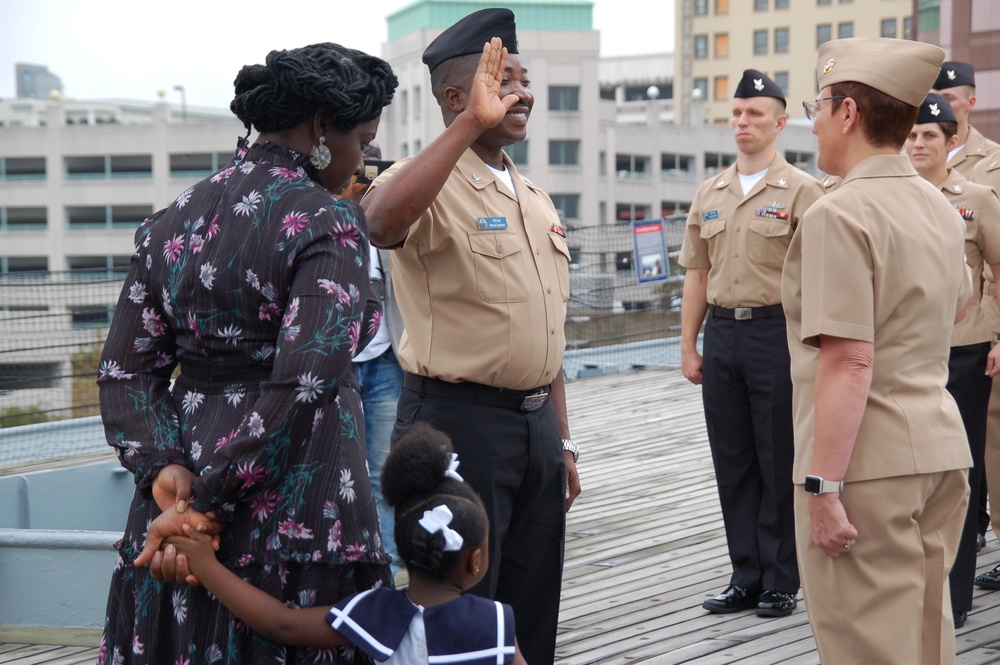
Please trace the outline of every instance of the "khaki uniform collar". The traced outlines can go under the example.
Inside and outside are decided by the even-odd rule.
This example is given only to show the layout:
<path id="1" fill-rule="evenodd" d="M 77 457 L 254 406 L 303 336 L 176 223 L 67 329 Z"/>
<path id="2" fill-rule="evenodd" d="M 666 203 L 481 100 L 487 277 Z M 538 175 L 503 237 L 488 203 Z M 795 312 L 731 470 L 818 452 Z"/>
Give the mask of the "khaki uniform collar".
<path id="1" fill-rule="evenodd" d="M 947 178 L 941 184 L 939 189 L 948 194 L 963 194 L 967 181 L 956 169 L 950 167 Z"/>
<path id="2" fill-rule="evenodd" d="M 920 177 L 906 154 L 895 154 L 891 155 L 875 155 L 864 160 L 855 166 L 843 179 L 843 185 L 852 180 L 876 177 Z"/>
<path id="3" fill-rule="evenodd" d="M 734 163 L 721 174 L 713 188 L 717 190 L 726 189 L 734 195 L 741 199 L 748 199 L 755 195 L 767 186 L 771 186 L 781 189 L 787 189 L 789 185 L 789 172 L 790 166 L 779 152 L 775 150 L 775 154 L 768 166 L 764 177 L 744 196 L 736 164 Z"/>
<path id="4" fill-rule="evenodd" d="M 470 147 L 463 154 L 457 162 L 456 167 L 469 184 L 478 191 L 484 190 L 488 187 L 493 187 L 500 193 L 513 200 L 518 200 L 504 184 L 498 182 L 493 172 Z M 516 191 L 519 191 L 520 185 L 529 185 L 518 173 L 508 155 L 503 151 L 503 163 L 510 174 Z"/>

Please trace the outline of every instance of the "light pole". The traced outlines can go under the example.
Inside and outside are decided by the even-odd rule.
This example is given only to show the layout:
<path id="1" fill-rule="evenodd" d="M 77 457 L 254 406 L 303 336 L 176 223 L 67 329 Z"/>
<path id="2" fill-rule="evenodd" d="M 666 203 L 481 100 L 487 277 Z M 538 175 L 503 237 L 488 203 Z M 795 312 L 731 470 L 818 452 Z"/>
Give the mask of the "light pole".
<path id="1" fill-rule="evenodd" d="M 181 110 L 182 122 L 186 122 L 187 115 L 186 108 L 186 99 L 185 90 L 184 86 L 180 85 L 174 85 L 173 89 L 180 92 L 181 98 Z"/>

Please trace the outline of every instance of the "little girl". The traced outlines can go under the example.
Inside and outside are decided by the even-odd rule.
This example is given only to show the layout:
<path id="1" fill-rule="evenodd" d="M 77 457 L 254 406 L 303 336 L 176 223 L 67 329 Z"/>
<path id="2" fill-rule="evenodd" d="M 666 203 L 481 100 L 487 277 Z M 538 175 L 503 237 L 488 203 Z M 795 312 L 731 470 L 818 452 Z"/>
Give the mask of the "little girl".
<path id="1" fill-rule="evenodd" d="M 385 502 L 394 509 L 396 546 L 410 577 L 406 591 L 376 588 L 343 599 L 334 607 L 291 608 L 240 578 L 215 559 L 211 536 L 186 527 L 187 537 L 172 537 L 168 540 L 186 560 L 190 573 L 248 626 L 272 641 L 297 646 L 330 647 L 352 642 L 378 662 L 392 665 L 437 663 L 526 664 L 516 644 L 512 609 L 508 605 L 461 593 L 481 580 L 488 566 L 488 520 L 480 498 L 457 474 L 458 461 L 447 436 L 424 423 L 418 423 L 396 443 L 383 466 L 382 483 Z"/>

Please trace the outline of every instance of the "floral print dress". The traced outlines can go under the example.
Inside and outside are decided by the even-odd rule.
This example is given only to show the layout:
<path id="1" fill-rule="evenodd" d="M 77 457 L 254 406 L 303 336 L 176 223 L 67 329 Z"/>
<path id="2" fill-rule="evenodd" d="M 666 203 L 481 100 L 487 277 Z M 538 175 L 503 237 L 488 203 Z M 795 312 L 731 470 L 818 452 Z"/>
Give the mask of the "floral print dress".
<path id="1" fill-rule="evenodd" d="M 307 159 L 295 151 L 269 143 L 248 148 L 243 141 L 227 167 L 191 188 L 140 227 L 130 271 L 115 312 L 100 366 L 101 406 L 106 435 L 124 467 L 134 473 L 137 486 L 112 579 L 100 663 L 175 663 L 179 664 L 359 662 L 367 658 L 347 647 L 337 649 L 293 648 L 267 641 L 237 620 L 203 588 L 158 582 L 132 563 L 142 548 L 149 524 L 160 512 L 150 493 L 154 477 L 166 464 L 182 464 L 197 474 L 191 505 L 202 512 L 214 511 L 225 524 L 218 557 L 238 575 L 292 606 L 332 605 L 347 595 L 390 582 L 367 471 L 360 397 L 352 373 L 351 358 L 377 331 L 381 311 L 369 285 L 369 246 L 363 213 L 355 203 L 337 200 L 319 184 Z"/>

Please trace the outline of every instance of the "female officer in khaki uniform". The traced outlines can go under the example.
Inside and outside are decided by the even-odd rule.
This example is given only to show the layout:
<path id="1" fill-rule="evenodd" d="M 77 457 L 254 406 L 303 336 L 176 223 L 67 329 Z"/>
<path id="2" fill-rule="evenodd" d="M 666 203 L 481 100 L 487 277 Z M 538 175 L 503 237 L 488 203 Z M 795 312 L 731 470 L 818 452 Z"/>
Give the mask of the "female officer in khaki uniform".
<path id="1" fill-rule="evenodd" d="M 796 541 L 807 613 L 823 663 L 954 663 L 954 634 L 946 583 L 958 544 L 968 499 L 966 472 L 972 461 L 958 408 L 946 389 L 950 332 L 971 297 L 971 280 L 964 260 L 964 223 L 941 193 L 919 176 L 901 149 L 945 54 L 936 46 L 911 41 L 871 38 L 835 40 L 822 45 L 818 59 L 819 99 L 804 103 L 818 139 L 820 169 L 843 178 L 842 185 L 808 209 L 792 242 L 784 266 L 782 298 L 786 310 L 794 392 Z"/>
<path id="2" fill-rule="evenodd" d="M 965 255 L 973 275 L 982 275 L 985 263 L 995 269 L 1000 268 L 1000 203 L 992 188 L 968 182 L 956 169 L 947 167 L 949 153 L 958 143 L 957 122 L 948 98 L 931 92 L 921 105 L 917 121 L 905 143 L 905 149 L 918 173 L 926 180 L 940 189 L 965 222 Z M 991 376 L 997 372 L 996 359 L 990 357 L 990 328 L 982 308 L 972 305 L 966 316 L 956 325 L 952 334 L 947 388 L 957 402 L 969 441 L 973 464 L 969 472 L 970 497 L 978 497 L 983 475 L 987 414 L 992 384 Z M 952 610 L 956 628 L 963 626 L 972 605 L 973 582 L 976 569 L 976 542 L 978 534 L 978 502 L 971 499 L 956 559 L 949 576 Z M 973 283 L 975 303 L 980 301 L 979 279 Z"/>

